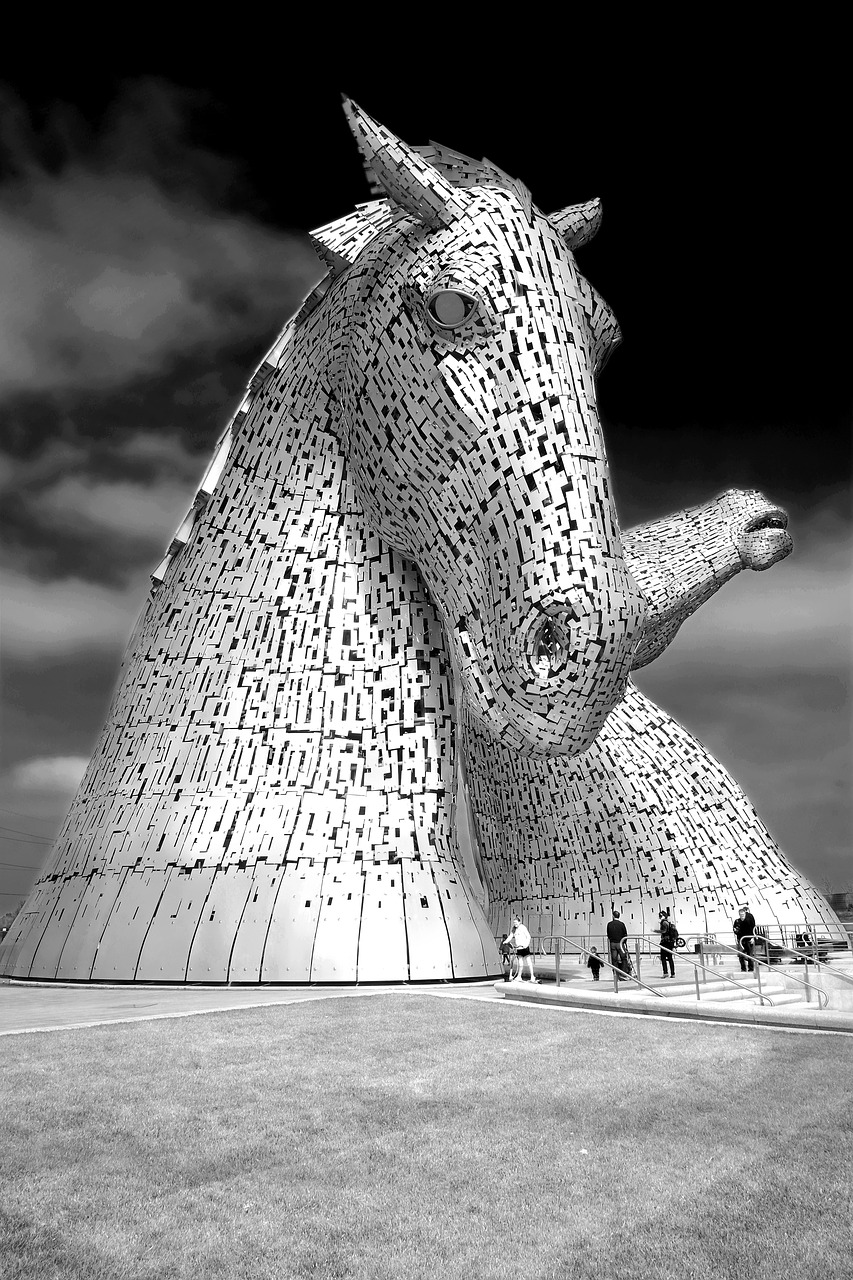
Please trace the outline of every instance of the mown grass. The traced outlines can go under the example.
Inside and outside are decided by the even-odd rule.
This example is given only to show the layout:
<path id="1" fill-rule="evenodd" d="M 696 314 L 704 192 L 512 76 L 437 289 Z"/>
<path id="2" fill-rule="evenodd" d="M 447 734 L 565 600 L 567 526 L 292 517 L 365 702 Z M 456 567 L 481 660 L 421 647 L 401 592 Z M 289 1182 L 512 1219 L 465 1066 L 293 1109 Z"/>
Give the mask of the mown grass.
<path id="1" fill-rule="evenodd" d="M 387 1280 L 396 1277 L 549 1280 L 713 1280 L 846 1279 L 851 1274 L 850 1229 L 851 1043 L 845 1038 L 564 1014 L 515 1006 L 401 994 L 2 1039 L 4 1148 L 0 1162 L 0 1273 L 8 1280 L 168 1280 L 172 1277 Z"/>

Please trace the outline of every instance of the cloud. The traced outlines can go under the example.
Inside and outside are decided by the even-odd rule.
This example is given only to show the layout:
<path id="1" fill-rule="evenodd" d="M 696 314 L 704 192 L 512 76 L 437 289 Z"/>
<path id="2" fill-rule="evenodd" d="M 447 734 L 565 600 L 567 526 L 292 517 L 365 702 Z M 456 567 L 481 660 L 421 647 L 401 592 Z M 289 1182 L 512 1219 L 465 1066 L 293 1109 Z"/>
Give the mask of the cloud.
<path id="1" fill-rule="evenodd" d="M 192 452 L 181 437 L 169 430 L 125 430 L 100 439 L 91 439 L 72 431 L 65 437 L 48 439 L 42 447 L 22 457 L 0 451 L 0 491 L 39 494 L 71 475 L 89 478 L 124 477 L 143 485 L 166 478 L 189 484 L 200 478 L 208 455 Z"/>
<path id="2" fill-rule="evenodd" d="M 0 506 L 5 548 L 1 557 L 10 571 L 42 581 L 72 576 L 121 586 L 141 570 L 159 559 L 189 508 L 208 457 L 190 450 L 180 438 L 169 432 L 136 432 L 96 441 L 80 439 L 54 440 L 28 458 L 19 458 L 0 452 Z"/>
<path id="3" fill-rule="evenodd" d="M 194 497 L 185 484 L 162 481 L 154 487 L 138 485 L 127 482 L 106 482 L 80 477 L 68 477 L 43 493 L 31 504 L 31 513 L 51 527 L 60 536 L 66 531 L 139 537 L 149 541 L 163 541 L 164 530 L 177 527 Z"/>
<path id="4" fill-rule="evenodd" d="M 75 792 L 88 764 L 88 756 L 56 756 L 34 758 L 16 765 L 10 772 L 9 780 L 14 787 L 25 792 L 52 792 L 56 791 Z"/>
<path id="5" fill-rule="evenodd" d="M 185 99 L 173 89 L 149 80 L 124 89 L 99 137 L 65 138 L 61 161 L 49 167 L 41 154 L 43 141 L 22 127 L 19 107 L 13 149 L 18 174 L 0 188 L 0 395 L 82 388 L 111 388 L 160 371 L 181 354 L 215 346 L 282 322 L 322 272 L 306 240 L 279 232 L 244 213 L 230 212 L 222 198 L 232 166 L 186 140 L 187 113 Z"/>
<path id="6" fill-rule="evenodd" d="M 111 588 L 76 578 L 46 583 L 36 581 L 20 573 L 5 571 L 0 580 L 0 633 L 4 655 L 28 663 L 36 663 L 71 654 L 108 648 L 122 648 L 128 640 L 134 616 L 140 611 L 150 585 L 146 574 L 139 574 L 124 588 Z"/>

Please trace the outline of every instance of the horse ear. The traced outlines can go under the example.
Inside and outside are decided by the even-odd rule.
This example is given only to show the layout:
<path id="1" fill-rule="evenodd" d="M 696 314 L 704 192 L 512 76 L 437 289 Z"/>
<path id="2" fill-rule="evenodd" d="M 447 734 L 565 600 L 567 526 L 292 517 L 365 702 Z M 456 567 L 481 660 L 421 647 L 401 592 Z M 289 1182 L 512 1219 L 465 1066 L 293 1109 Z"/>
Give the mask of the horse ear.
<path id="1" fill-rule="evenodd" d="M 420 155 L 344 96 L 343 103 L 345 114 L 362 156 L 367 176 L 379 185 L 374 194 L 384 194 L 396 205 L 418 219 L 431 229 L 448 226 L 463 212 L 465 206 L 461 195 L 443 176 Z"/>
<path id="2" fill-rule="evenodd" d="M 602 208 L 600 199 L 596 199 L 587 202 L 568 206 L 549 216 L 549 221 L 562 235 L 567 246 L 571 249 L 584 245 L 594 237 L 600 227 L 602 216 Z"/>

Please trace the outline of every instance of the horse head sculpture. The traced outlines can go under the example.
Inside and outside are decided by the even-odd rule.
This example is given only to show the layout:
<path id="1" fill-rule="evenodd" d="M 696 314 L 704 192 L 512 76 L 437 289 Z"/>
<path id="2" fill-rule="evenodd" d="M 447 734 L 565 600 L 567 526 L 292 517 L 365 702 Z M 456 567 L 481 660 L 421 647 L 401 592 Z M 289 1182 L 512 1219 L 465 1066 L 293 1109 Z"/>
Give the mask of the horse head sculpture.
<path id="1" fill-rule="evenodd" d="M 687 617 L 742 568 L 766 569 L 791 551 L 784 514 L 756 493 L 737 491 L 620 535 L 596 404 L 596 377 L 620 335 L 609 308 L 578 272 L 572 252 L 596 232 L 601 212 L 596 201 L 542 215 L 524 186 L 492 165 L 437 146 L 410 148 L 348 101 L 344 106 L 378 198 L 313 233 L 327 272 L 259 365 L 161 565 L 127 651 L 107 721 L 57 841 L 0 952 L 0 974 L 43 980 L 163 982 L 385 982 L 484 978 L 501 971 L 493 934 L 511 912 L 523 912 L 533 933 L 595 932 L 617 893 L 635 932 L 665 898 L 684 932 L 725 916 L 725 893 L 734 886 L 771 910 L 824 921 L 818 897 L 787 865 L 737 786 L 686 732 L 630 684 L 628 675 L 663 652 Z"/>
<path id="2" fill-rule="evenodd" d="M 445 627 L 456 675 L 470 714 L 506 744 L 527 754 L 575 754 L 589 746 L 624 691 L 643 612 L 642 600 L 624 560 L 596 403 L 595 378 L 620 335 L 608 306 L 579 273 L 572 252 L 598 229 L 599 203 L 575 205 L 547 218 L 533 206 L 526 188 L 494 167 L 437 147 L 411 149 L 349 101 L 346 111 L 370 174 L 386 198 L 375 210 L 385 223 L 347 271 L 345 256 L 319 248 L 338 271 L 324 304 L 329 391 L 359 500 L 380 537 L 417 564 Z"/>

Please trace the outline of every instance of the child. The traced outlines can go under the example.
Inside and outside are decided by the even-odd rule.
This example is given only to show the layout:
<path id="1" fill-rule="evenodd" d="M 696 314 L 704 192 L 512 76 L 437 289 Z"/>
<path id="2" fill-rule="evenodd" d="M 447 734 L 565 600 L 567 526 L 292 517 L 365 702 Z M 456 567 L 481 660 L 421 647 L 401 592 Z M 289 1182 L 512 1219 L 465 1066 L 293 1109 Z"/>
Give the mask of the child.
<path id="1" fill-rule="evenodd" d="M 587 961 L 587 966 L 592 970 L 593 980 L 599 981 L 599 975 L 602 962 L 597 951 L 597 947 L 590 947 L 590 954 Z"/>
<path id="2" fill-rule="evenodd" d="M 515 953 L 515 947 L 512 935 L 508 933 L 504 935 L 499 948 L 504 967 L 504 981 L 509 981 L 513 975 L 513 964 Z"/>

